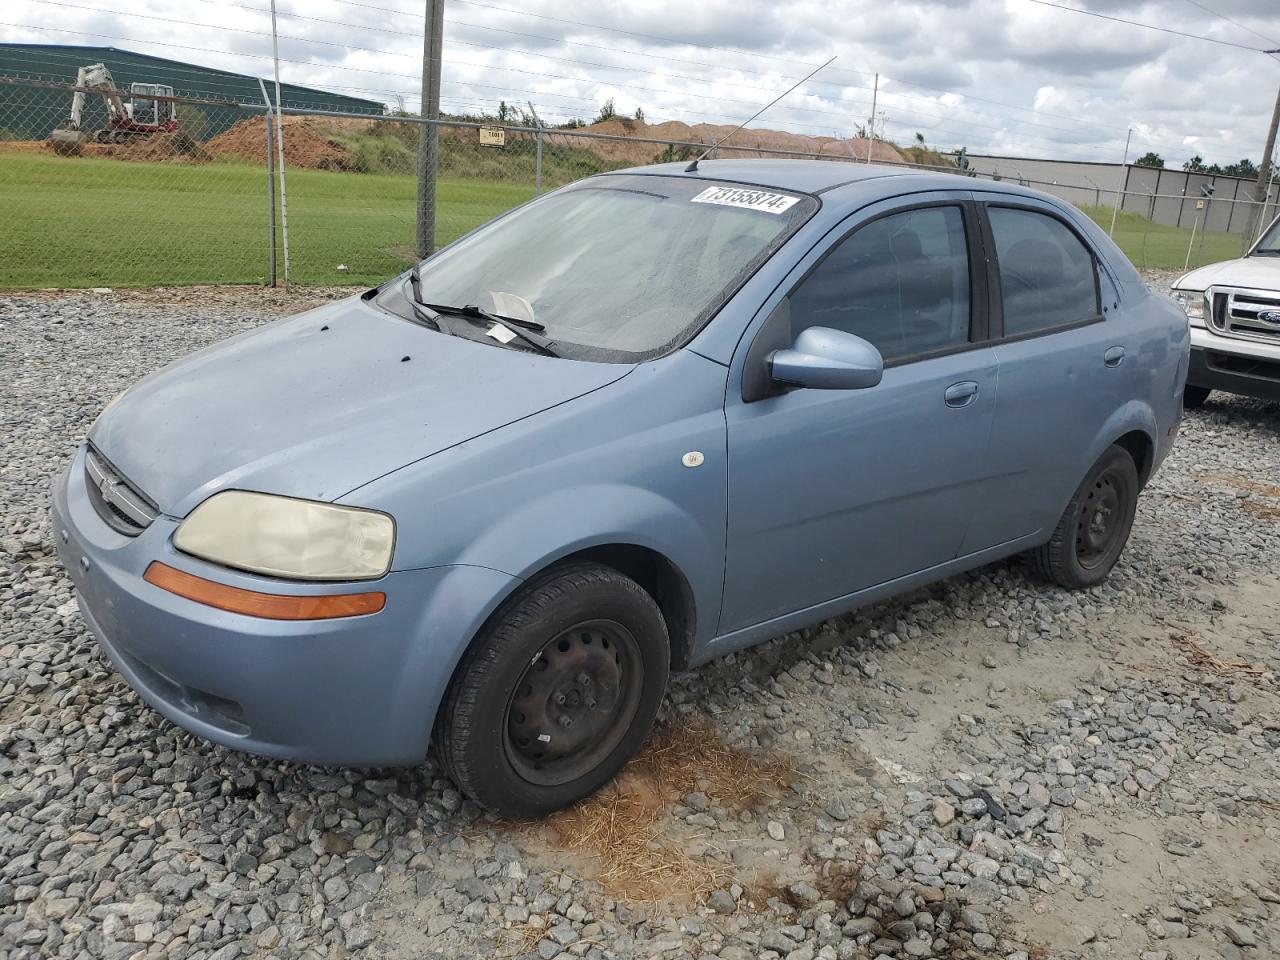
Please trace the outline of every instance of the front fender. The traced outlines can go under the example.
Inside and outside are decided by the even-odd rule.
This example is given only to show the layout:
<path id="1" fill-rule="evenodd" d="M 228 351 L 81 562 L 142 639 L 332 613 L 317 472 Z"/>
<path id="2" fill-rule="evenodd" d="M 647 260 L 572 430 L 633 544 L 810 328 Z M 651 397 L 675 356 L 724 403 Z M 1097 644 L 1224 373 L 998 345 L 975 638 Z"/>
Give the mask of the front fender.
<path id="1" fill-rule="evenodd" d="M 638 367 L 634 373 L 610 385 L 410 465 L 343 497 L 344 502 L 380 509 L 396 518 L 397 536 L 393 569 L 404 570 L 455 564 L 488 568 L 523 579 L 564 557 L 598 545 L 632 545 L 658 552 L 679 570 L 690 589 L 697 612 L 694 642 L 706 640 L 717 625 L 723 581 L 727 502 L 727 457 L 724 412 L 725 368 L 684 350 Z"/>
<path id="2" fill-rule="evenodd" d="M 426 755 L 435 718 L 459 661 L 486 620 L 520 583 L 517 579 L 495 570 L 477 566 L 451 565 L 414 572 L 417 583 L 416 596 L 404 600 L 418 607 L 393 688 L 387 692 L 392 729 L 399 740 L 400 762 L 413 764 Z"/>
<path id="3" fill-rule="evenodd" d="M 647 548 L 665 557 L 682 573 L 692 592 L 697 614 L 694 643 L 709 639 L 717 623 L 723 580 L 723 526 L 702 522 L 676 501 L 653 490 L 619 483 L 589 485 L 558 490 L 527 501 L 483 530 L 468 546 L 458 562 L 497 568 L 524 580 L 566 557 L 594 547 L 623 544 Z"/>

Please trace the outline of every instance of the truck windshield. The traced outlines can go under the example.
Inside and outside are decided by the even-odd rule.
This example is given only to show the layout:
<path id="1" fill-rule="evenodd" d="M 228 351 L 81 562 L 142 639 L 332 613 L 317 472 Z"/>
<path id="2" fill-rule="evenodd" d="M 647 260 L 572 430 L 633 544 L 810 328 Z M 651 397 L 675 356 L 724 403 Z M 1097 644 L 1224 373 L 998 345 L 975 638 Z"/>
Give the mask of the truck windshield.
<path id="1" fill-rule="evenodd" d="M 540 326 L 543 335 L 568 357 L 611 362 L 633 362 L 658 356 L 682 344 L 704 324 L 756 267 L 769 257 L 819 205 L 811 196 L 770 188 L 756 188 L 690 177 L 620 175 L 591 178 L 530 203 L 441 251 L 420 267 L 421 300 L 430 303 L 469 305 Z"/>
<path id="2" fill-rule="evenodd" d="M 1258 256 L 1265 256 L 1280 257 L 1280 219 L 1276 219 L 1271 225 L 1251 254 Z"/>

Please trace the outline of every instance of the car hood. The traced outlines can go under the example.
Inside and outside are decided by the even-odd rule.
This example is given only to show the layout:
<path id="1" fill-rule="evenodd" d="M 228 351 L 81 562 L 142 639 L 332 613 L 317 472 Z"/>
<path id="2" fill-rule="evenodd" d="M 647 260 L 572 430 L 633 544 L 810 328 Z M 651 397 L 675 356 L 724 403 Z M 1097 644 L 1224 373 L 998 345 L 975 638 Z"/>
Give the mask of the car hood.
<path id="1" fill-rule="evenodd" d="M 1219 285 L 1270 290 L 1280 290 L 1280 257 L 1252 256 L 1208 265 L 1189 272 L 1175 282 L 1174 288 L 1201 291 L 1213 285 Z"/>
<path id="2" fill-rule="evenodd" d="M 225 488 L 247 489 L 317 500 L 334 500 L 359 486 L 407 464 L 605 386 L 628 374 L 633 366 L 559 359 L 445 335 L 389 314 L 355 297 L 237 336 L 180 360 L 145 378 L 105 411 L 90 431 L 90 440 L 115 467 L 168 514 L 182 516 L 212 493 Z"/>

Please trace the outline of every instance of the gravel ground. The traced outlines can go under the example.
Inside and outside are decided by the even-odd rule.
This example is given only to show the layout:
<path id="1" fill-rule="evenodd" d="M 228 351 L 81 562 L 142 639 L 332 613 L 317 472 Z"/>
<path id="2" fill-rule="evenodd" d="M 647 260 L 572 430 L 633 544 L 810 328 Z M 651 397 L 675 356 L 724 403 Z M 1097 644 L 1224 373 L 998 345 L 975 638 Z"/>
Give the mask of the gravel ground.
<path id="1" fill-rule="evenodd" d="M 1143 497 L 1129 550 L 1106 585 L 1075 595 L 1033 581 L 1018 561 L 1000 564 L 771 642 L 674 679 L 655 748 L 599 799 L 541 826 L 503 824 L 472 808 L 430 762 L 411 770 L 335 770 L 296 766 L 236 754 L 186 735 L 143 706 L 99 654 L 80 620 L 49 540 L 48 486 L 101 407 L 120 390 L 161 363 L 298 307 L 298 301 L 247 290 L 0 297 L 0 511 L 0 955 L 10 958 L 465 957 L 699 957 L 752 960 L 876 957 L 1250 958 L 1280 956 L 1280 406 L 1217 396 L 1186 421 L 1174 453 Z"/>

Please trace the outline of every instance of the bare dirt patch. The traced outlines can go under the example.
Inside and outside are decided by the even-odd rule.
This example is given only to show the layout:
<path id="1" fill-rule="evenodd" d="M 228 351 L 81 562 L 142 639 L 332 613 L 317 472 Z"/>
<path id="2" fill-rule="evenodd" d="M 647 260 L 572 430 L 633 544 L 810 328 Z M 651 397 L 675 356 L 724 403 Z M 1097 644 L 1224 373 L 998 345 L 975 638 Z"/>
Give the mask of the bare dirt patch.
<path id="1" fill-rule="evenodd" d="M 698 792 L 709 802 L 732 810 L 755 810 L 790 786 L 794 773 L 790 763 L 781 758 L 749 755 L 725 744 L 720 734 L 705 720 L 689 720 L 660 726 L 644 751 L 604 790 L 575 807 L 552 816 L 536 830 L 553 845 L 576 853 L 595 865 L 593 876 L 613 896 L 630 901 L 695 900 L 733 879 L 725 865 L 689 853 L 686 836 L 673 831 L 667 813 L 689 795 Z"/>
<path id="2" fill-rule="evenodd" d="M 0 152 L 31 154 L 57 154 L 71 161 L 77 156 L 100 157 L 145 162 L 173 162 L 187 164 L 209 163 L 214 158 L 203 145 L 180 131 L 140 136 L 118 143 L 87 142 L 70 152 L 56 150 L 50 140 L 28 141 L 0 141 Z"/>

